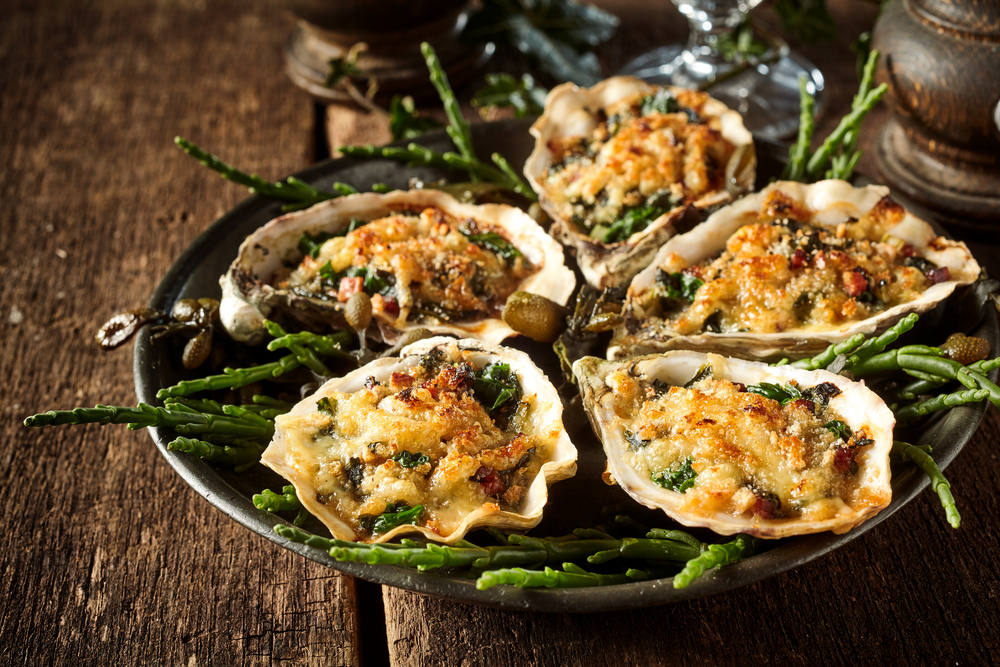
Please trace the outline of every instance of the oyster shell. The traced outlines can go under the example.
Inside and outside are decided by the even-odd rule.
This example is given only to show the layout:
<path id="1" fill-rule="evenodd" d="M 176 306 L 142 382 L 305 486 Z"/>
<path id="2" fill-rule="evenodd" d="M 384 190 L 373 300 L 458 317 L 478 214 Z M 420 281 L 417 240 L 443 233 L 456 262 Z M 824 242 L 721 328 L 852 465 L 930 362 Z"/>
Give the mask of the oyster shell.
<path id="1" fill-rule="evenodd" d="M 671 184 L 683 193 L 670 210 L 653 221 L 644 229 L 619 242 L 605 243 L 592 238 L 588 232 L 571 220 L 571 202 L 563 201 L 565 189 L 546 187 L 545 179 L 554 160 L 553 145 L 575 138 L 582 139 L 601 126 L 605 109 L 618 102 L 641 95 L 650 95 L 661 89 L 636 78 L 620 76 L 608 79 L 587 90 L 568 83 L 556 87 L 547 96 L 544 112 L 530 130 L 537 143 L 524 168 L 525 175 L 539 196 L 541 205 L 555 221 L 550 231 L 560 242 L 574 249 L 580 269 L 589 284 L 600 289 L 624 284 L 651 261 L 657 249 L 680 229 L 688 228 L 700 221 L 699 211 L 716 207 L 753 188 L 756 165 L 755 151 L 751 136 L 744 126 L 740 115 L 706 94 L 669 87 L 682 104 L 696 110 L 701 119 L 733 146 L 733 151 L 725 165 L 721 187 L 702 192 L 688 190 L 685 177 L 689 166 L 675 168 L 685 172 L 678 181 L 664 161 L 647 167 L 666 187 Z M 630 167 L 636 169 L 631 160 L 615 160 L 611 154 L 612 142 L 608 141 L 596 160 L 610 169 Z M 650 138 L 660 135 L 670 140 L 671 152 L 676 141 L 670 128 L 661 128 L 648 133 Z M 637 152 L 652 144 L 644 141 L 628 147 Z M 639 187 L 629 191 L 638 195 Z M 671 156 L 684 154 L 679 149 Z"/>
<path id="2" fill-rule="evenodd" d="M 405 533 L 419 532 L 436 542 L 454 543 L 475 527 L 490 526 L 519 530 L 531 528 L 539 522 L 548 497 L 547 484 L 575 475 L 577 452 L 562 423 L 562 403 L 553 385 L 524 353 L 477 340 L 434 337 L 405 347 L 398 358 L 382 358 L 326 384 L 276 420 L 276 434 L 260 460 L 294 485 L 302 504 L 325 524 L 337 539 L 383 542 Z M 491 363 L 506 363 L 518 377 L 523 397 L 500 438 L 495 427 L 478 425 L 464 431 L 459 425 L 469 414 L 490 419 L 467 390 L 422 394 L 431 383 L 398 389 L 407 383 L 403 375 L 421 367 L 422 361 L 440 366 L 470 364 L 478 370 Z M 514 441 L 533 444 L 526 468 L 536 472 L 520 489 L 516 509 L 501 509 L 499 499 L 489 497 L 471 477 L 482 461 L 498 461 L 505 456 L 519 457 Z M 365 503 L 378 505 L 377 514 L 389 503 L 404 500 L 415 507 L 417 499 L 425 506 L 423 525 L 401 525 L 379 535 L 356 532 L 357 517 L 350 514 L 351 506 L 360 512 Z M 386 454 L 399 451 L 430 454 L 425 468 L 394 464 Z M 323 399 L 332 400 L 336 414 L 332 433 L 315 430 L 332 426 L 318 411 Z M 496 448 L 479 450 L 472 446 L 478 433 L 495 439 Z M 366 445 L 362 441 L 383 429 L 390 432 L 384 441 Z M 366 413 L 340 415 L 359 401 Z M 362 466 L 363 473 L 336 474 L 350 465 Z M 432 404 L 440 398 L 452 402 L 437 411 Z M 438 431 L 445 419 L 452 420 L 445 436 Z M 351 489 L 368 496 L 363 502 L 349 494 Z M 311 433 L 330 435 L 334 440 L 321 439 Z M 516 432 L 513 442 L 500 446 Z M 516 473 L 506 479 L 517 480 Z"/>
<path id="3" fill-rule="evenodd" d="M 515 289 L 539 294 L 564 305 L 575 286 L 574 274 L 565 266 L 562 248 L 529 216 L 518 209 L 502 205 L 472 205 L 460 203 L 447 194 L 429 189 L 385 194 L 363 193 L 339 198 L 318 204 L 306 210 L 281 216 L 258 229 L 241 244 L 237 257 L 221 280 L 223 295 L 219 316 L 227 332 L 238 341 L 254 345 L 263 341 L 266 333 L 262 323 L 265 317 L 310 331 L 348 328 L 343 312 L 344 304 L 335 299 L 323 299 L 276 287 L 276 278 L 287 271 L 287 263 L 297 264 L 304 255 L 298 248 L 299 239 L 307 232 L 311 234 L 344 232 L 355 218 L 366 221 L 401 213 L 418 213 L 432 207 L 463 221 L 471 220 L 490 228 L 499 228 L 508 241 L 530 262 L 534 271 L 520 282 Z M 451 333 L 463 337 L 471 336 L 495 344 L 515 333 L 498 316 L 485 319 L 412 321 L 405 316 L 395 318 L 383 317 L 376 310 L 375 319 L 379 326 L 369 328 L 368 335 L 391 344 L 406 330 L 425 327 L 435 333 Z"/>
<path id="4" fill-rule="evenodd" d="M 795 182 L 777 182 L 713 213 L 708 220 L 690 232 L 673 237 L 660 249 L 652 263 L 632 280 L 623 310 L 624 322 L 616 331 L 607 352 L 609 360 L 672 349 L 695 349 L 748 358 L 786 357 L 799 358 L 809 356 L 859 333 L 869 334 L 884 331 L 908 313 L 927 311 L 951 294 L 957 286 L 976 281 L 981 271 L 965 244 L 940 237 L 930 225 L 906 211 L 889 197 L 889 188 L 874 185 L 857 188 L 844 181 L 828 180 L 809 185 Z M 791 234 L 787 247 L 740 263 L 771 260 L 779 262 L 752 287 L 750 276 L 722 283 L 718 274 L 703 276 L 711 282 L 695 292 L 691 305 L 676 317 L 659 317 L 653 297 L 658 275 L 675 274 L 718 256 L 725 250 L 729 257 L 767 232 L 744 226 L 755 222 L 780 224 L 787 218 L 808 223 L 824 231 L 831 243 L 852 239 L 851 224 L 861 221 L 857 234 L 873 233 L 860 239 L 870 248 L 869 260 L 895 261 L 911 251 L 914 259 L 924 258 L 948 273 L 948 279 L 930 285 L 920 293 L 914 288 L 908 296 L 864 312 L 873 313 L 864 319 L 832 318 L 840 321 L 797 324 L 789 310 L 780 310 L 781 299 L 794 299 L 793 282 L 768 284 L 769 277 L 785 270 L 795 281 L 795 254 L 809 236 Z M 704 329 L 683 333 L 674 328 L 684 313 L 700 314 L 721 305 L 728 306 L 744 331 L 709 332 Z M 823 244 L 812 256 L 804 252 L 804 267 L 819 266 L 818 256 L 833 257 L 835 250 Z M 762 328 L 788 315 L 782 324 L 793 323 L 778 332 Z M 719 296 L 727 285 L 735 287 L 727 302 Z M 854 278 L 847 272 L 837 274 L 838 282 Z M 902 284 L 893 273 L 886 285 Z M 851 252 L 862 246 L 844 246 Z M 861 286 L 876 284 L 875 278 Z"/>
<path id="5" fill-rule="evenodd" d="M 892 445 L 893 413 L 864 384 L 824 371 L 806 371 L 786 366 L 777 367 L 691 351 L 674 351 L 614 363 L 587 356 L 573 364 L 588 415 L 603 444 L 608 460 L 608 475 L 641 505 L 660 509 L 683 525 L 705 527 L 724 535 L 747 533 L 767 539 L 826 531 L 844 533 L 883 510 L 891 500 L 889 453 Z M 757 385 L 764 382 L 786 385 L 794 381 L 801 389 L 833 385 L 827 407 L 814 416 L 808 406 L 779 407 L 779 403 L 727 384 Z M 655 482 L 645 462 L 672 451 L 674 467 L 690 451 L 689 465 L 697 472 L 692 488 L 673 491 Z M 692 380 L 707 364 L 713 378 L 729 382 L 694 385 L 701 392 L 669 389 L 665 401 L 654 405 L 654 380 L 677 388 Z M 851 428 L 853 450 L 823 425 L 833 415 Z M 853 453 L 854 473 L 836 467 L 839 448 Z M 645 438 L 650 423 L 662 430 L 647 442 Z M 730 403 L 711 403 L 711 397 L 725 396 L 728 387 Z M 766 513 L 757 503 L 762 498 L 772 503 Z M 639 448 L 629 448 L 638 442 L 645 452 L 640 460 Z M 642 405 L 652 406 L 654 412 L 643 412 Z"/>

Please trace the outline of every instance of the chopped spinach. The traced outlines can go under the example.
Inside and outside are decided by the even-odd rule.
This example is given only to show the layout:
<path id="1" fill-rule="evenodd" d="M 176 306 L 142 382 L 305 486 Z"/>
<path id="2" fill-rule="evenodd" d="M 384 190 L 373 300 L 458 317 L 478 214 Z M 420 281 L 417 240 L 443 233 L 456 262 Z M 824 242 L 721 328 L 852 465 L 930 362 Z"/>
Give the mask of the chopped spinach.
<path id="1" fill-rule="evenodd" d="M 310 255 L 313 259 L 317 257 L 322 246 L 327 240 L 335 236 L 328 233 L 322 232 L 316 235 L 304 232 L 298 243 L 298 249 L 305 255 Z"/>
<path id="2" fill-rule="evenodd" d="M 824 409 L 828 404 L 830 399 L 840 394 L 841 390 L 835 385 L 829 382 L 825 382 L 805 390 L 803 393 L 803 397 L 819 402 Z"/>
<path id="3" fill-rule="evenodd" d="M 645 116 L 654 113 L 669 114 L 679 112 L 679 105 L 674 95 L 668 89 L 659 89 L 657 92 L 644 98 L 641 103 L 641 114 Z"/>
<path id="4" fill-rule="evenodd" d="M 704 285 L 704 281 L 693 275 L 680 272 L 672 273 L 668 273 L 658 268 L 656 274 L 655 283 L 664 290 L 663 296 L 666 298 L 676 298 L 683 299 L 689 302 L 693 302 L 697 291 Z"/>
<path id="5" fill-rule="evenodd" d="M 842 421 L 838 420 L 832 420 L 823 425 L 825 428 L 831 431 L 834 435 L 839 437 L 846 442 L 852 437 L 853 433 L 849 426 Z"/>
<path id="6" fill-rule="evenodd" d="M 694 486 L 697 475 L 692 466 L 693 458 L 689 456 L 679 466 L 674 469 L 669 469 L 652 475 L 652 479 L 655 483 L 664 488 L 675 492 L 682 493 Z"/>
<path id="7" fill-rule="evenodd" d="M 422 514 L 424 507 L 420 505 L 410 508 L 407 503 L 402 501 L 394 504 L 388 504 L 385 512 L 377 517 L 372 524 L 371 532 L 376 533 L 384 533 L 404 524 L 417 524 Z"/>
<path id="8" fill-rule="evenodd" d="M 688 382 L 684 384 L 684 388 L 689 388 L 698 382 L 705 379 L 711 378 L 713 375 L 713 369 L 711 365 L 705 363 Z"/>
<path id="9" fill-rule="evenodd" d="M 518 249 L 499 233 L 493 232 L 474 234 L 459 230 L 468 240 L 477 245 L 493 252 L 506 262 L 510 266 L 515 259 L 523 255 Z"/>
<path id="10" fill-rule="evenodd" d="M 326 415 L 331 417 L 335 416 L 337 404 L 335 399 L 332 399 L 328 397 L 321 397 L 317 403 L 317 410 Z"/>
<path id="11" fill-rule="evenodd" d="M 626 240 L 636 233 L 643 231 L 655 220 L 669 210 L 658 206 L 646 206 L 629 210 L 609 227 L 598 225 L 591 231 L 591 237 L 606 244 L 614 243 Z"/>
<path id="12" fill-rule="evenodd" d="M 763 382 L 758 385 L 751 385 L 747 387 L 747 391 L 754 393 L 779 402 L 783 406 L 794 400 L 803 398 L 802 392 L 795 386 L 791 384 L 787 384 L 783 386 L 772 383 Z"/>
<path id="13" fill-rule="evenodd" d="M 493 412 L 510 400 L 521 395 L 521 389 L 516 374 L 511 371 L 509 364 L 503 363 L 491 363 L 477 373 L 473 391 L 476 398 L 489 412 Z"/>
<path id="14" fill-rule="evenodd" d="M 408 468 L 414 468 L 430 462 L 430 459 L 428 455 L 423 453 L 414 453 L 403 450 L 391 457 L 393 461 L 397 462 L 400 466 Z"/>
<path id="15" fill-rule="evenodd" d="M 341 272 L 334 271 L 331 262 L 327 261 L 318 271 L 321 277 L 335 288 L 339 287 L 341 280 L 346 277 L 363 277 L 363 290 L 370 295 L 376 294 L 387 295 L 393 292 L 395 285 L 395 277 L 392 273 L 365 266 L 358 267 L 353 266 Z"/>
<path id="16" fill-rule="evenodd" d="M 627 429 L 624 429 L 624 435 L 626 440 L 629 444 L 630 449 L 637 450 L 645 447 L 649 445 L 651 441 L 649 440 L 642 440 L 634 433 Z"/>

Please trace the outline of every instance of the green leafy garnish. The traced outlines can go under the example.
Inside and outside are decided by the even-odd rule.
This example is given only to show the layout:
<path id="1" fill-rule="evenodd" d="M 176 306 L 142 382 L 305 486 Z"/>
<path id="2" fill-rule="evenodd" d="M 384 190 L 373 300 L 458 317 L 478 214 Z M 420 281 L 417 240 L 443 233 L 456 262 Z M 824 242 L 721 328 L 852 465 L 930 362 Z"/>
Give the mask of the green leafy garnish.
<path id="1" fill-rule="evenodd" d="M 390 105 L 390 114 L 389 127 L 394 141 L 413 139 L 429 131 L 443 127 L 443 124 L 433 119 L 419 116 L 416 114 L 413 98 L 409 96 L 404 97 L 397 95 L 392 98 Z"/>
<path id="2" fill-rule="evenodd" d="M 794 400 L 799 399 L 803 397 L 802 393 L 796 386 L 789 384 L 784 385 L 784 386 L 772 383 L 763 382 L 758 385 L 751 385 L 747 387 L 747 391 L 754 393 L 779 402 L 783 406 Z"/>
<path id="3" fill-rule="evenodd" d="M 655 220 L 668 210 L 657 206 L 648 206 L 629 210 L 609 227 L 598 225 L 591 233 L 591 237 L 604 243 L 609 244 L 626 240 L 634 234 L 645 230 L 651 222 Z"/>
<path id="4" fill-rule="evenodd" d="M 838 420 L 833 420 L 824 424 L 824 428 L 828 429 L 835 435 L 839 437 L 846 442 L 852 437 L 853 433 L 849 426 L 842 421 Z"/>
<path id="5" fill-rule="evenodd" d="M 620 23 L 617 17 L 593 5 L 564 0 L 483 0 L 480 10 L 471 17 L 463 32 L 464 38 L 483 41 L 504 39 L 520 51 L 537 59 L 539 67 L 560 81 L 571 81 L 579 85 L 589 86 L 598 82 L 601 76 L 600 65 L 591 48 L 610 39 Z"/>
<path id="6" fill-rule="evenodd" d="M 498 233 L 492 232 L 477 234 L 472 234 L 459 230 L 470 241 L 495 253 L 509 265 L 518 257 L 522 257 L 522 253 L 512 244 L 508 240 Z"/>
<path id="7" fill-rule="evenodd" d="M 705 282 L 693 275 L 679 272 L 673 273 L 667 273 L 661 269 L 657 269 L 655 282 L 658 286 L 664 290 L 663 296 L 667 298 L 674 298 L 683 299 L 689 302 L 693 302 L 697 292 Z"/>
<path id="8" fill-rule="evenodd" d="M 626 428 L 624 431 L 625 440 L 629 443 L 630 449 L 637 450 L 645 447 L 649 445 L 651 441 L 640 439 L 636 434 Z"/>
<path id="9" fill-rule="evenodd" d="M 322 413 L 329 416 L 335 416 L 336 410 L 336 401 L 328 397 L 321 397 L 317 403 L 317 410 Z"/>
<path id="10" fill-rule="evenodd" d="M 339 287 L 340 281 L 346 277 L 361 277 L 363 281 L 363 289 L 368 295 L 377 294 L 388 295 L 394 288 L 394 277 L 389 272 L 383 272 L 368 266 L 356 267 L 352 266 L 342 272 L 335 272 L 329 260 L 318 271 L 319 275 L 335 287 Z"/>
<path id="11" fill-rule="evenodd" d="M 675 113 L 679 111 L 679 105 L 675 96 L 668 89 L 662 88 L 652 95 L 645 97 L 641 103 L 641 112 L 642 116 L 658 113 L 662 114 Z"/>
<path id="12" fill-rule="evenodd" d="M 477 375 L 473 390 L 477 400 L 491 412 L 497 409 L 513 398 L 520 394 L 520 386 L 516 374 L 511 372 L 509 364 L 503 363 L 491 363 L 475 375 Z"/>
<path id="13" fill-rule="evenodd" d="M 680 466 L 672 470 L 669 469 L 652 475 L 652 480 L 660 486 L 666 489 L 680 493 L 683 493 L 694 485 L 697 474 L 692 468 L 693 458 L 689 456 L 682 462 Z"/>
<path id="14" fill-rule="evenodd" d="M 414 468 L 430 462 L 429 456 L 423 453 L 414 453 L 404 450 L 391 457 L 393 461 L 397 462 L 400 466 L 408 468 Z"/>
<path id="15" fill-rule="evenodd" d="M 698 382 L 705 379 L 713 377 L 713 369 L 711 365 L 705 363 L 688 382 L 684 384 L 684 388 L 689 388 Z"/>
<path id="16" fill-rule="evenodd" d="M 533 78 L 528 74 L 523 74 L 519 80 L 508 74 L 486 74 L 487 85 L 477 90 L 471 101 L 472 105 L 484 111 L 491 107 L 513 107 L 518 118 L 530 115 L 540 115 L 544 108 L 545 99 L 548 92 L 544 87 L 536 86 Z"/>
<path id="17" fill-rule="evenodd" d="M 370 532 L 375 533 L 384 533 L 404 524 L 417 524 L 424 509 L 421 504 L 410 508 L 406 502 L 399 502 L 395 504 L 387 504 L 386 512 L 376 517 L 362 517 L 362 528 L 370 523 Z"/>
<path id="18" fill-rule="evenodd" d="M 305 255 L 310 255 L 313 259 L 317 257 L 322 246 L 327 241 L 334 236 L 328 233 L 320 233 L 314 236 L 308 232 L 304 232 L 298 243 L 298 249 Z"/>

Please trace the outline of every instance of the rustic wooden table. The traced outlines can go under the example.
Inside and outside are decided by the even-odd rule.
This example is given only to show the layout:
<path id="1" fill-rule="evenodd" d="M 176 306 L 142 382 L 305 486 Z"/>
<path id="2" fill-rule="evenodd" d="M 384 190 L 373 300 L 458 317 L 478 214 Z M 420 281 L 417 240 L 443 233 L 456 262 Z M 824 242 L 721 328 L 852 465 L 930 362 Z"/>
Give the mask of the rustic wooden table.
<path id="1" fill-rule="evenodd" d="M 749 664 L 986 664 L 998 658 L 1000 576 L 994 556 L 1000 552 L 1000 461 L 995 450 L 1000 424 L 995 408 L 948 473 L 964 520 L 960 531 L 948 529 L 936 498 L 927 492 L 889 520 L 838 551 L 798 569 L 731 593 L 670 606 L 609 614 L 569 615 L 506 612 L 435 599 L 352 580 L 263 540 L 216 512 L 168 467 L 146 433 L 94 426 L 35 430 L 20 425 L 25 415 L 51 408 L 100 403 L 135 404 L 130 352 L 101 353 L 92 342 L 93 331 L 112 313 L 144 303 L 170 265 L 201 230 L 247 195 L 210 173 L 172 146 L 174 135 L 185 136 L 243 167 L 274 179 L 300 169 L 324 154 L 325 117 L 283 74 L 282 45 L 293 23 L 279 2 L 111 0 L 9 0 L 0 7 L 0 283 L 0 389 L 3 540 L 0 546 L 0 663 L 12 665 L 304 665 Z M 619 40 L 599 52 L 609 72 L 640 51 L 684 35 L 678 13 L 666 1 L 605 0 L 624 20 Z M 849 42 L 873 17 L 866 2 L 839 0 L 833 6 L 844 35 L 833 44 L 801 47 L 828 75 L 831 116 L 846 109 L 855 84 Z M 335 109 L 328 120 L 333 144 L 384 139 L 379 123 L 350 109 Z M 874 115 L 863 143 L 884 118 Z"/>

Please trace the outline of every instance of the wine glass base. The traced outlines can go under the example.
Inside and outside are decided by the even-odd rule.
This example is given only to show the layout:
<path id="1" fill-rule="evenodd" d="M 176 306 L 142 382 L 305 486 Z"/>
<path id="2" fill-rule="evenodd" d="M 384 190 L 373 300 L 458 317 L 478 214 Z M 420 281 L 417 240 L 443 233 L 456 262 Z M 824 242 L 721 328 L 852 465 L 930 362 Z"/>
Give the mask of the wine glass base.
<path id="1" fill-rule="evenodd" d="M 700 73 L 684 59 L 685 45 L 678 44 L 659 48 L 640 56 L 626 65 L 619 73 L 635 76 L 655 84 L 701 89 L 743 115 L 745 125 L 755 136 L 772 140 L 787 139 L 797 131 L 800 115 L 799 76 L 805 74 L 816 101 L 815 113 L 819 115 L 823 106 L 824 79 L 818 68 L 799 54 L 789 53 L 776 62 L 749 67 L 741 72 L 733 72 L 739 67 L 734 65 L 705 74 Z"/>

